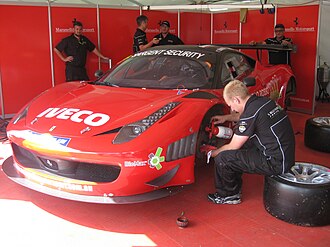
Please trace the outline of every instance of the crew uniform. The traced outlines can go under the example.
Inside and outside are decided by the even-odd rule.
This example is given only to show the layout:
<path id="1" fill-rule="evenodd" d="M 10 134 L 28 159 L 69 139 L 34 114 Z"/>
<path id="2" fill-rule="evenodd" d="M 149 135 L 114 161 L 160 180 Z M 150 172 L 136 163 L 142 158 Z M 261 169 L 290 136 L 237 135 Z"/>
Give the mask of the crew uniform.
<path id="1" fill-rule="evenodd" d="M 295 141 L 292 127 L 287 115 L 276 103 L 268 98 L 252 95 L 248 100 L 237 124 L 234 130 L 235 134 L 241 136 L 249 136 L 249 139 L 240 150 L 225 150 L 215 157 L 216 168 L 215 179 L 217 193 L 221 196 L 225 197 L 235 195 L 240 193 L 242 184 L 241 173 L 253 173 L 265 175 L 275 175 L 285 173 L 294 165 L 295 157 Z"/>
<path id="2" fill-rule="evenodd" d="M 182 45 L 184 44 L 181 39 L 177 37 L 177 36 L 170 33 L 167 34 L 166 37 L 163 37 L 162 33 L 159 34 L 153 37 L 160 40 L 158 44 L 154 44 L 153 46 L 168 45 Z"/>
<path id="3" fill-rule="evenodd" d="M 146 33 L 142 30 L 138 28 L 137 28 L 135 33 L 134 35 L 133 52 L 134 53 L 136 53 L 140 51 L 139 45 L 144 45 L 148 44 L 147 37 L 146 38 Z"/>
<path id="4" fill-rule="evenodd" d="M 67 56 L 73 56 L 74 60 L 70 62 L 66 62 L 66 81 L 85 80 L 89 80 L 85 67 L 87 55 L 87 51 L 91 52 L 96 48 L 94 44 L 86 37 L 82 35 L 79 38 L 79 40 L 72 34 L 61 41 L 55 48 L 61 52 L 64 51 Z"/>
<path id="5" fill-rule="evenodd" d="M 269 51 L 269 63 L 274 65 L 281 64 L 291 64 L 290 53 L 289 51 Z M 276 40 L 278 39 L 276 37 L 272 38 L 267 38 L 265 41 L 266 44 L 270 44 L 281 45 L 283 40 L 287 41 L 291 43 L 292 43 L 292 39 L 291 38 L 287 38 L 283 36 L 284 37 L 280 40 Z"/>

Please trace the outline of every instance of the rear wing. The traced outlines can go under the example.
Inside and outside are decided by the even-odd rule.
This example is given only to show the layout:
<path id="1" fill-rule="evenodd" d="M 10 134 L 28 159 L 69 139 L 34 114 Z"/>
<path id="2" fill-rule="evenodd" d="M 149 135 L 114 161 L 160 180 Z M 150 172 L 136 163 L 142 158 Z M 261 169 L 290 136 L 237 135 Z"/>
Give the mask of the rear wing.
<path id="1" fill-rule="evenodd" d="M 221 47 L 235 49 L 241 49 L 256 50 L 256 53 L 258 61 L 262 60 L 261 59 L 261 52 L 259 51 L 265 50 L 273 52 L 291 52 L 296 53 L 297 49 L 297 47 L 296 45 L 288 46 L 283 46 L 279 44 L 258 44 L 254 45 L 248 44 L 215 44 L 215 46 L 219 46 L 219 48 Z"/>

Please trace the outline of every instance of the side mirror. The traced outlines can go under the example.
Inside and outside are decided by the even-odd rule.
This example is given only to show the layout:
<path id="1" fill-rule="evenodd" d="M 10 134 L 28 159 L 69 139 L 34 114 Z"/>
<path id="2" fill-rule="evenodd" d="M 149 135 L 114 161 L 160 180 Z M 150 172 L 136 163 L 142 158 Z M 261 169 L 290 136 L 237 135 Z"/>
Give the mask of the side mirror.
<path id="1" fill-rule="evenodd" d="M 94 74 L 95 77 L 98 78 L 102 77 L 104 73 L 102 70 L 97 70 Z"/>
<path id="2" fill-rule="evenodd" d="M 243 79 L 243 83 L 248 87 L 257 85 L 256 84 L 256 79 L 253 77 L 247 77 Z"/>

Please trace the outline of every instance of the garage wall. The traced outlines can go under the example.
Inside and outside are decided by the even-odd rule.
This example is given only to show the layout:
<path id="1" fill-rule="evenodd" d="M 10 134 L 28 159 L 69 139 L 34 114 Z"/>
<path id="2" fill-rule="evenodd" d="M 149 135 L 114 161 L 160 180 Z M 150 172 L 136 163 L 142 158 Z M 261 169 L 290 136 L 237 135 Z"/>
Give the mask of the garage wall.
<path id="1" fill-rule="evenodd" d="M 0 108 L 0 113 L 14 114 L 27 102 L 44 90 L 52 86 L 49 39 L 47 6 L 14 6 L 0 5 L 0 26 L 1 30 L 0 49 L 0 69 L 3 91 L 4 111 Z M 53 43 L 52 48 L 64 37 L 72 33 L 64 30 L 73 26 L 71 22 L 74 17 L 83 22 L 86 29 L 85 35 L 96 44 L 100 43 L 101 52 L 112 59 L 113 65 L 132 53 L 132 37 L 136 28 L 135 19 L 141 12 L 137 9 L 131 10 L 99 8 L 100 30 L 100 38 L 98 42 L 97 23 L 97 8 L 52 7 L 51 11 Z M 240 25 L 239 20 L 239 12 L 215 13 L 211 19 L 211 14 L 200 12 L 188 13 L 190 12 L 180 12 L 180 35 L 185 44 L 206 44 L 211 43 L 211 31 L 213 36 L 212 43 L 238 43 L 241 34 L 242 43 L 248 43 L 252 40 L 263 40 L 274 35 L 273 30 L 276 16 L 266 13 L 262 15 L 256 10 L 249 10 L 247 16 L 247 22 Z M 292 63 L 298 77 L 298 85 L 299 91 L 294 103 L 296 108 L 309 113 L 313 112 L 313 98 L 315 70 L 311 69 L 315 64 L 317 37 L 318 15 L 318 5 L 289 8 L 279 8 L 277 12 L 277 22 L 283 22 L 288 28 L 287 35 L 293 38 L 298 47 L 298 53 L 293 55 Z M 142 12 L 149 17 L 149 26 L 147 33 L 149 41 L 158 32 L 159 22 L 166 19 L 171 23 L 171 32 L 178 34 L 179 30 L 178 21 L 178 12 L 148 11 Z M 63 83 L 65 79 L 64 72 L 65 64 L 54 53 L 54 64 L 55 84 Z M 99 65 L 97 56 L 90 52 L 87 64 L 87 68 L 90 78 L 94 78 L 94 73 Z M 314 32 L 301 32 L 291 31 L 297 27 L 305 28 L 314 27 Z M 108 68 L 109 64 L 100 64 L 103 71 Z M 267 62 L 267 52 L 263 53 L 263 62 Z M 297 17 L 299 21 L 298 26 L 293 26 L 294 21 Z M 255 52 L 251 51 L 250 55 L 255 57 Z"/>
<path id="2" fill-rule="evenodd" d="M 296 76 L 297 82 L 297 95 L 291 98 L 292 102 L 292 107 L 296 109 L 302 109 L 308 113 L 313 113 L 314 109 L 313 105 L 314 103 L 314 91 L 316 79 L 316 65 L 318 30 L 319 5 L 313 5 L 311 6 L 279 8 L 278 11 L 278 23 L 283 23 L 286 28 L 286 36 L 291 37 L 298 48 L 297 53 L 292 54 L 292 68 Z"/>
<path id="3" fill-rule="evenodd" d="M 51 87 L 51 69 L 49 53 L 49 40 L 47 7 L 0 6 L 0 60 L 3 101 L 4 101 L 6 114 L 16 112 L 34 97 L 47 89 Z"/>

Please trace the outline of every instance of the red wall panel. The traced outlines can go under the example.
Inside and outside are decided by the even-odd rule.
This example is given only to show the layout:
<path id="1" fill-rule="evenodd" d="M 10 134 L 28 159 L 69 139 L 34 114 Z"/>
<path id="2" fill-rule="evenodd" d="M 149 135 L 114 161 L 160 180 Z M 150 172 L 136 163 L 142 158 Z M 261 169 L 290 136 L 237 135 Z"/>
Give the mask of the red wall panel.
<path id="1" fill-rule="evenodd" d="M 1 27 L 0 38 L 0 61 L 4 99 L 5 109 L 5 114 L 12 114 L 18 112 L 19 109 L 34 97 L 51 86 L 51 69 L 49 53 L 49 43 L 48 20 L 47 7 L 34 7 L 12 6 L 0 5 L 0 23 Z"/>
<path id="2" fill-rule="evenodd" d="M 292 67 L 296 76 L 297 82 L 297 95 L 292 98 L 292 107 L 306 110 L 311 113 L 313 110 L 314 93 L 315 81 L 315 71 L 317 51 L 318 23 L 319 5 L 311 5 L 313 6 L 293 7 L 279 8 L 278 13 L 277 22 L 285 24 L 286 30 L 285 36 L 292 38 L 294 43 L 298 46 L 298 52 L 291 55 Z"/>
<path id="3" fill-rule="evenodd" d="M 74 17 L 79 21 L 81 21 L 85 30 L 84 35 L 89 39 L 98 47 L 97 32 L 97 10 L 94 8 L 84 8 L 62 7 L 52 7 L 51 11 L 52 19 L 53 46 L 53 48 L 64 38 L 72 34 L 72 31 L 67 29 L 72 28 L 72 21 Z M 55 84 L 57 84 L 65 82 L 65 63 L 54 53 L 54 64 L 55 80 Z M 94 73 L 98 68 L 98 57 L 93 53 L 89 53 L 87 59 L 86 68 L 90 79 L 94 79 Z"/>
<path id="4" fill-rule="evenodd" d="M 170 32 L 176 35 L 177 35 L 178 31 L 178 16 L 177 12 L 154 11 L 144 11 L 143 14 L 147 16 L 149 21 L 148 22 L 148 29 L 146 30 L 148 41 L 151 41 L 154 36 L 158 34 L 159 34 L 159 29 L 161 21 L 162 21 L 166 20 L 170 22 L 171 27 L 170 28 Z"/>
<path id="5" fill-rule="evenodd" d="M 210 24 L 211 19 L 210 14 L 202 13 L 193 13 L 183 12 L 180 16 L 180 23 L 181 27 L 180 30 L 181 34 L 181 38 L 185 44 L 210 44 L 210 36 L 211 29 L 210 31 L 211 22 Z"/>
<path id="6" fill-rule="evenodd" d="M 260 14 L 259 10 L 249 10 L 247 14 L 247 22 L 242 24 L 242 44 L 247 44 L 252 41 L 262 41 L 270 37 L 274 37 L 274 25 L 275 27 L 274 18 L 274 14 L 268 14 L 266 11 L 264 14 Z M 264 51 L 262 54 L 262 63 L 268 63 L 268 53 Z M 253 51 L 249 51 L 245 51 L 245 53 L 255 58 L 256 58 L 256 53 Z"/>
<path id="7" fill-rule="evenodd" d="M 132 54 L 133 37 L 136 29 L 136 19 L 139 15 L 139 10 L 132 10 L 110 9 L 100 9 L 100 41 L 101 49 L 105 56 L 107 56 L 112 59 L 113 66 L 120 61 L 126 57 Z M 103 71 L 109 69 L 109 64 L 102 64 L 101 66 Z"/>
<path id="8" fill-rule="evenodd" d="M 213 14 L 213 43 L 216 44 L 238 44 L 239 42 L 239 20 L 240 16 L 239 12 L 232 12 L 228 13 L 223 13 Z"/>

